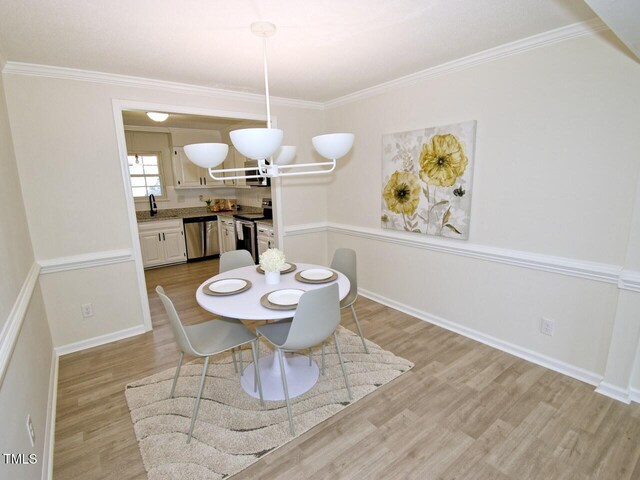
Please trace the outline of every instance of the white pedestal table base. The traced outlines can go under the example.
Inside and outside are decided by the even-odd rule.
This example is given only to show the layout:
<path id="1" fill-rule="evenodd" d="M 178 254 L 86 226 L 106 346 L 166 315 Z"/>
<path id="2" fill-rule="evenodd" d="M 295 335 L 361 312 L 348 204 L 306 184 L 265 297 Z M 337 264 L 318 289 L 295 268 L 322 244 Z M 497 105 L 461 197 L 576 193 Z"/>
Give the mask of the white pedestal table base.
<path id="1" fill-rule="evenodd" d="M 313 359 L 310 367 L 308 356 L 285 354 L 284 359 L 285 369 L 289 395 L 290 399 L 301 395 L 309 390 L 317 383 L 319 376 L 319 368 Z M 259 363 L 264 400 L 285 400 L 279 364 L 276 353 L 259 358 Z M 255 371 L 253 362 L 245 368 L 241 380 L 241 385 L 245 392 L 255 398 L 259 398 L 259 393 L 254 390 L 254 379 Z"/>

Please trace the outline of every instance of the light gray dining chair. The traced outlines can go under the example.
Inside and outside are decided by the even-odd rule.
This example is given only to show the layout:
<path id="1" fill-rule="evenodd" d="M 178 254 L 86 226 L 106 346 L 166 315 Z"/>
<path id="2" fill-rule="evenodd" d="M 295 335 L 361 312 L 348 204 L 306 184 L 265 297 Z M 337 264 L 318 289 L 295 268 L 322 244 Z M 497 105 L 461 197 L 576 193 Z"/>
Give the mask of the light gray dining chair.
<path id="1" fill-rule="evenodd" d="M 220 255 L 219 272 L 222 273 L 233 269 L 255 265 L 254 259 L 249 251 L 243 249 L 239 250 L 236 250 L 225 252 Z"/>
<path id="2" fill-rule="evenodd" d="M 342 356 L 336 330 L 340 322 L 340 314 L 338 288 L 337 283 L 332 285 L 306 292 L 300 298 L 293 320 L 264 325 L 256 329 L 258 336 L 262 336 L 275 346 L 280 368 L 289 421 L 291 434 L 295 436 L 295 432 L 283 358 L 284 352 L 290 352 L 308 349 L 323 342 L 332 335 L 334 339 L 349 398 L 352 401 L 351 388 Z"/>
<path id="3" fill-rule="evenodd" d="M 259 370 L 257 351 L 258 343 L 258 337 L 239 322 L 228 319 L 218 319 L 192 325 L 184 326 L 180 320 L 173 303 L 165 293 L 161 286 L 157 286 L 156 290 L 166 310 L 170 325 L 181 353 L 170 393 L 170 398 L 174 397 L 175 390 L 185 353 L 198 357 L 205 358 L 198 392 L 195 403 L 188 434 L 187 443 L 190 443 L 197 416 L 210 356 L 250 343 L 256 368 L 257 386 L 262 407 L 264 405 Z"/>
<path id="4" fill-rule="evenodd" d="M 254 259 L 249 251 L 242 249 L 238 250 L 235 250 L 222 253 L 219 260 L 219 273 L 221 273 L 238 268 L 255 265 Z M 242 348 L 239 349 L 240 365 L 240 372 L 244 371 L 244 365 Z M 236 361 L 235 349 L 232 349 L 232 356 L 236 373 L 238 373 L 237 360 Z M 241 321 L 238 319 L 228 319 L 230 320 Z"/>
<path id="5" fill-rule="evenodd" d="M 356 253 L 353 249 L 340 248 L 335 251 L 331 264 L 331 268 L 344 274 L 350 282 L 350 290 L 346 297 L 340 303 L 340 309 L 350 308 L 353 317 L 364 348 L 365 352 L 369 353 L 361 327 L 355 311 L 354 304 L 358 296 L 357 283 L 357 272 Z"/>

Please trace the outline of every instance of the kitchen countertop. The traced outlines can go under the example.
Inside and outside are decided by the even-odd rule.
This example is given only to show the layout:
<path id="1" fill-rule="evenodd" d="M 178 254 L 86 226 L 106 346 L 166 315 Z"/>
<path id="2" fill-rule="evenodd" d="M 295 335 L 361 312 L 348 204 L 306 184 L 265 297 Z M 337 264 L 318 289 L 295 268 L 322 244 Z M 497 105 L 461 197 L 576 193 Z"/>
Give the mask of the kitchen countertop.
<path id="1" fill-rule="evenodd" d="M 273 219 L 262 219 L 260 220 L 256 220 L 256 224 L 262 224 L 268 226 L 273 227 Z"/>
<path id="2" fill-rule="evenodd" d="M 136 212 L 137 222 L 140 223 L 165 220 L 180 219 L 204 216 L 213 216 L 226 214 L 229 215 L 233 215 L 236 211 L 230 211 L 212 212 L 206 207 L 192 207 L 190 208 L 168 209 L 159 209 L 157 215 L 151 217 L 149 211 L 145 210 Z"/>
<path id="3" fill-rule="evenodd" d="M 157 215 L 152 216 L 151 218 L 149 210 L 136 211 L 137 222 L 140 223 L 165 220 L 180 219 L 203 216 L 226 216 L 231 217 L 237 213 L 261 213 L 262 209 L 255 207 L 243 206 L 239 206 L 237 210 L 230 210 L 215 212 L 210 211 L 208 207 L 196 207 L 172 209 L 159 209 Z"/>

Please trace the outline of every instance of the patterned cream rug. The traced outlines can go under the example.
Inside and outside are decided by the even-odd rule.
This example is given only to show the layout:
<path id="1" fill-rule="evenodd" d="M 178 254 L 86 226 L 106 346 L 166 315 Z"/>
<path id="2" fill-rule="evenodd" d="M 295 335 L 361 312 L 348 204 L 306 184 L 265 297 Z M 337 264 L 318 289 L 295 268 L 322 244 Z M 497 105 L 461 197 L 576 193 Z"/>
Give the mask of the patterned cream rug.
<path id="1" fill-rule="evenodd" d="M 186 445 L 187 434 L 202 369 L 201 361 L 183 365 L 178 381 L 175 398 L 169 398 L 175 367 L 127 385 L 125 393 L 145 467 L 151 480 L 186 479 L 223 479 L 246 468 L 263 456 L 292 440 L 289 428 L 285 401 L 267 401 L 262 409 L 259 400 L 252 398 L 243 391 L 233 365 L 230 353 L 211 357 L 199 412 L 191 443 Z M 364 353 L 360 337 L 349 330 L 339 327 L 339 339 L 352 389 L 354 403 L 412 368 L 414 364 L 383 349 L 368 341 L 369 355 Z M 326 373 L 311 390 L 291 401 L 297 435 L 301 434 L 350 405 L 334 343 L 330 342 L 325 349 Z M 314 358 L 320 365 L 320 348 L 313 351 Z M 261 343 L 261 356 L 270 353 L 266 345 Z M 245 360 L 251 355 L 245 352 Z"/>

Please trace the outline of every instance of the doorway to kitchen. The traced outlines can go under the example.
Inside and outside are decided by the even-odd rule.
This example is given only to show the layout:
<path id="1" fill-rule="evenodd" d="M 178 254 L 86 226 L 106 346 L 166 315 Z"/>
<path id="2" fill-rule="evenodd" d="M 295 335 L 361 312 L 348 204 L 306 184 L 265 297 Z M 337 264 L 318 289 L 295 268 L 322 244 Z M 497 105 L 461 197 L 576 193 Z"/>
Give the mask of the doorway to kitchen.
<path id="1" fill-rule="evenodd" d="M 194 260 L 189 254 L 196 255 L 194 244 L 188 249 L 183 220 L 201 216 L 208 224 L 209 231 L 201 247 L 205 253 L 202 258 L 213 258 L 217 256 L 214 240 L 219 235 L 210 231 L 220 225 L 216 218 L 219 210 L 234 210 L 239 206 L 260 209 L 263 198 L 279 198 L 279 181 L 265 187 L 240 183 L 236 180 L 213 181 L 207 171 L 191 163 L 184 154 L 182 146 L 193 143 L 221 142 L 230 144 L 229 133 L 233 129 L 264 126 L 267 118 L 263 115 L 200 109 L 115 100 L 113 104 L 124 192 L 127 203 L 128 218 L 145 330 L 153 329 L 144 269 L 167 268 Z M 245 159 L 231 148 L 224 167 L 244 166 Z M 279 205 L 274 201 L 273 223 L 275 231 L 279 232 Z M 148 112 L 169 113 L 164 121 L 158 122 L 149 117 Z"/>

